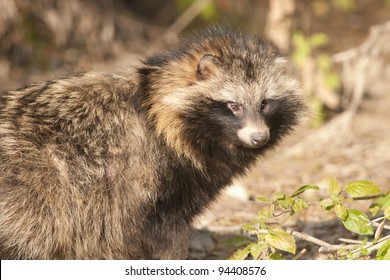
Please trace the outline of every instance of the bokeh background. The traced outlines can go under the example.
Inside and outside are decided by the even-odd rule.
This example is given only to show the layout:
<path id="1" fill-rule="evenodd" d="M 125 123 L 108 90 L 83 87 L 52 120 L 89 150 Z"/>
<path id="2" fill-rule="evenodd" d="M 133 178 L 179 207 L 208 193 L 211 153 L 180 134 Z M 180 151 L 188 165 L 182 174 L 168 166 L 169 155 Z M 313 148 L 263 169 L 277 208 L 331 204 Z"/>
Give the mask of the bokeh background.
<path id="1" fill-rule="evenodd" d="M 30 83 L 50 79 L 73 72 L 94 69 L 108 71 L 123 70 L 137 63 L 148 54 L 173 47 L 184 34 L 211 24 L 226 24 L 256 33 L 273 41 L 291 61 L 289 69 L 301 82 L 313 109 L 313 116 L 275 151 L 271 152 L 244 178 L 238 178 L 230 189 L 197 220 L 191 239 L 189 259 L 225 259 L 237 248 L 227 247 L 225 240 L 242 233 L 240 225 L 254 217 L 262 204 L 254 199 L 258 196 L 271 196 L 276 192 L 291 192 L 302 185 L 313 184 L 320 186 L 321 191 L 306 196 L 325 196 L 329 180 L 335 176 L 342 185 L 354 180 L 368 180 L 375 183 L 385 192 L 390 188 L 390 60 L 390 0 L 170 0 L 166 1 L 152 0 L 83 0 L 0 0 L 0 91 L 15 89 Z M 288 221 L 289 228 L 307 233 L 333 244 L 341 237 L 353 237 L 331 213 L 326 215 L 318 206 Z M 318 246 L 298 241 L 298 247 L 307 249 L 302 258 L 318 259 L 327 258 L 326 254 L 318 252 Z M 355 206 L 363 208 L 367 206 L 363 201 Z"/>

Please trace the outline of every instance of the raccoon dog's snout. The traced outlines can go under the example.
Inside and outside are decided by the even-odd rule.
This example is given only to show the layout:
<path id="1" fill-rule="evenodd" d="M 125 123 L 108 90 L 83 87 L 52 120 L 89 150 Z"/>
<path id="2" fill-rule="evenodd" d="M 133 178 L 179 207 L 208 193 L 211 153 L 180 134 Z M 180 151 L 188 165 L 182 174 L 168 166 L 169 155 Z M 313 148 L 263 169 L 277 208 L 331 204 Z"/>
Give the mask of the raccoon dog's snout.
<path id="1" fill-rule="evenodd" d="M 269 134 L 268 131 L 261 131 L 263 132 L 259 132 L 252 134 L 250 138 L 252 146 L 255 148 L 258 148 L 263 146 L 267 143 L 269 138 Z"/>
<path id="2" fill-rule="evenodd" d="M 260 148 L 267 144 L 268 140 L 269 140 L 270 136 L 269 128 L 264 124 L 258 126 L 252 125 L 247 125 L 238 131 L 237 135 L 239 139 L 243 146 L 245 146 L 249 148 Z"/>

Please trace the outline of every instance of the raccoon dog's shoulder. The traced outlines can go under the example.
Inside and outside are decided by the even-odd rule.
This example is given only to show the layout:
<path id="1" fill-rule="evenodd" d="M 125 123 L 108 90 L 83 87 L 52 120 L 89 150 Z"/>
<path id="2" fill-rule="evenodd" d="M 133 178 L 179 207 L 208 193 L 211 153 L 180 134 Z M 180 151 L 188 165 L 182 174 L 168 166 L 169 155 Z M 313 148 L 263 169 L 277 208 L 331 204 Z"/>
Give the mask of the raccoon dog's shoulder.
<path id="1" fill-rule="evenodd" d="M 189 159 L 199 168 L 211 163 L 229 160 L 233 166 L 247 166 L 247 161 L 275 145 L 281 138 L 290 132 L 307 110 L 305 99 L 296 80 L 288 76 L 285 70 L 287 61 L 271 43 L 261 38 L 245 32 L 229 28 L 215 26 L 190 36 L 177 49 L 148 58 L 139 72 L 143 78 L 145 94 L 142 104 L 155 124 L 156 130 L 179 155 Z"/>

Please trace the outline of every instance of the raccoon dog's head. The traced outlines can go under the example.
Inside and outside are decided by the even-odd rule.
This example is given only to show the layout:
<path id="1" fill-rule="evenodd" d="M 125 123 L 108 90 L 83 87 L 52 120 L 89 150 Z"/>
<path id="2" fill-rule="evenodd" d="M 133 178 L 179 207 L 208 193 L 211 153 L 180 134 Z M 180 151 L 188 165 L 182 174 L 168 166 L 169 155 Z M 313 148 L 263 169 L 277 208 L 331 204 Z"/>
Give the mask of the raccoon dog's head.
<path id="1" fill-rule="evenodd" d="M 149 58 L 140 73 L 146 77 L 144 82 L 150 94 L 147 98 L 148 111 L 155 124 L 157 133 L 164 137 L 169 145 L 180 154 L 194 161 L 200 167 L 207 157 L 212 158 L 220 157 L 229 160 L 229 155 L 238 156 L 261 153 L 274 145 L 295 126 L 306 110 L 306 104 L 297 82 L 286 74 L 285 67 L 286 61 L 269 42 L 248 34 L 220 27 L 212 27 L 184 41 L 178 49 Z"/>

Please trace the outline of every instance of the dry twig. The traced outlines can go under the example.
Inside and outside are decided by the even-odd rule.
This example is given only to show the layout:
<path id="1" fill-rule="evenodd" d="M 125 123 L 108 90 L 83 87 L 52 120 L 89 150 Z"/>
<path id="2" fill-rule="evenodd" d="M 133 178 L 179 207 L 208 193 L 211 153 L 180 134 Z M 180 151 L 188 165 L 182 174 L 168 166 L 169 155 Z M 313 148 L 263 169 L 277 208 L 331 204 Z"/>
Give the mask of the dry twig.
<path id="1" fill-rule="evenodd" d="M 306 249 L 302 249 L 297 255 L 292 258 L 292 260 L 297 260 L 301 258 L 307 251 Z"/>
<path id="2" fill-rule="evenodd" d="M 378 76 L 378 72 L 381 68 L 373 66 L 382 64 L 381 55 L 390 52 L 390 20 L 386 24 L 371 27 L 369 36 L 364 43 L 359 46 L 333 56 L 333 62 L 341 64 L 343 69 L 342 76 L 344 92 L 343 96 L 345 111 L 323 126 L 320 130 L 289 149 L 287 155 L 302 154 L 307 146 L 314 147 L 312 151 L 323 150 L 324 145 L 331 144 L 348 144 L 351 138 L 352 122 L 363 99 L 365 92 L 367 92 L 371 77 Z"/>
<path id="3" fill-rule="evenodd" d="M 352 98 L 347 110 L 351 111 L 355 114 L 362 101 L 364 94 L 367 89 L 367 83 L 369 79 L 371 65 L 380 60 L 381 55 L 390 51 L 390 20 L 387 23 L 371 27 L 369 35 L 365 42 L 364 42 L 359 46 L 333 56 L 333 61 L 336 63 L 341 63 L 343 70 L 342 77 L 343 75 L 343 82 L 345 89 L 345 98 L 349 100 L 351 95 Z"/>
<path id="4" fill-rule="evenodd" d="M 175 40 L 177 40 L 178 34 L 186 28 L 188 24 L 192 22 L 206 6 L 211 3 L 212 0 L 197 0 L 171 25 L 164 33 L 164 34 L 155 41 L 151 46 L 148 51 L 153 51 L 160 46 L 160 43 Z"/>
<path id="5" fill-rule="evenodd" d="M 362 250 L 367 249 L 367 253 L 369 254 L 379 249 L 386 241 L 390 239 L 390 235 L 385 237 L 381 238 L 375 242 L 367 242 L 364 246 L 360 246 L 364 242 L 355 240 L 345 239 L 339 239 L 346 243 L 352 243 L 351 245 L 345 244 L 336 245 L 330 244 L 324 241 L 309 235 L 308 234 L 290 230 L 286 231 L 293 236 L 298 238 L 320 246 L 319 252 L 324 253 L 331 253 L 339 251 L 340 249 L 351 250 L 352 258 L 359 258 L 362 254 Z M 341 256 L 345 256 L 349 253 L 347 252 L 341 254 Z"/>

